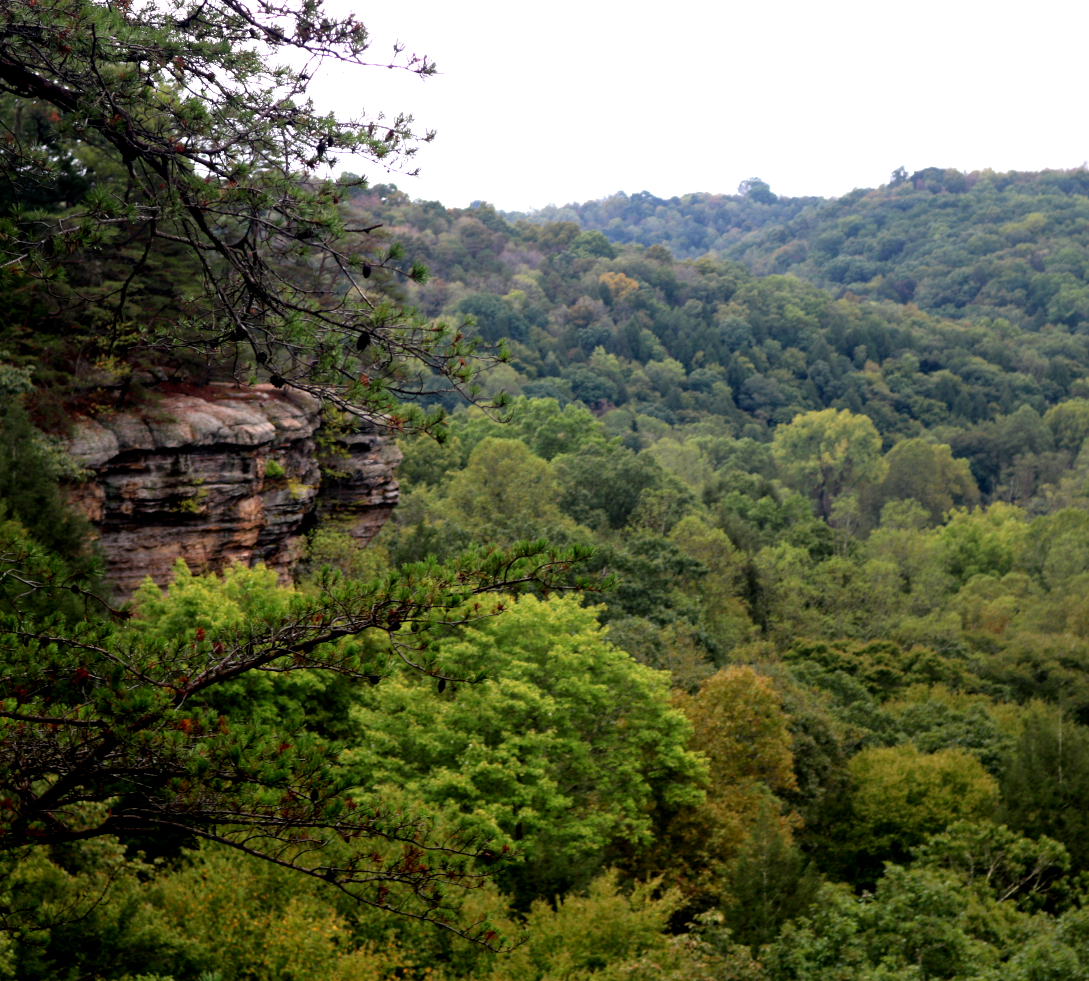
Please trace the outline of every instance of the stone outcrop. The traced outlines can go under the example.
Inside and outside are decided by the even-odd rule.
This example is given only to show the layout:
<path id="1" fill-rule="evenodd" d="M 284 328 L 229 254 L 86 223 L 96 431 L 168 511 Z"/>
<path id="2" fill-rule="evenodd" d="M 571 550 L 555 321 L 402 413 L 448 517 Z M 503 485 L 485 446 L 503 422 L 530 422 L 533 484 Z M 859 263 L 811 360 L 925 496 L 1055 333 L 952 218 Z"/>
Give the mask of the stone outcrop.
<path id="1" fill-rule="evenodd" d="M 183 394 L 165 394 L 143 407 L 77 419 L 68 451 L 94 474 L 91 479 L 72 488 L 72 499 L 96 525 L 110 578 L 121 596 L 128 596 L 147 575 L 160 585 L 170 580 L 172 564 L 180 557 L 195 571 L 220 570 L 234 562 L 266 562 L 287 582 L 305 544 L 305 532 L 321 517 L 332 517 L 364 546 L 373 538 L 399 500 L 394 470 L 401 456 L 395 445 L 376 432 L 321 433 L 321 408 L 311 396 L 264 385 L 245 387 L 221 383 Z"/>

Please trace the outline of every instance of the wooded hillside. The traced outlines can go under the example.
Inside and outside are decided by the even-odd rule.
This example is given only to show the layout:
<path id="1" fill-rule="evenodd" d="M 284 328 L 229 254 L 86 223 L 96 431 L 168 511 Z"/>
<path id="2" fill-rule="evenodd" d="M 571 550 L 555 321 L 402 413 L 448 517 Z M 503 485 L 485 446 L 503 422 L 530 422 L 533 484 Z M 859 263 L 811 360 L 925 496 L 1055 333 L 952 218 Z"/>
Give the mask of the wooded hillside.
<path id="1" fill-rule="evenodd" d="M 1 169 L 0 378 L 0 974 L 24 981 L 379 981 L 585 981 L 1080 980 L 1089 975 L 1089 297 L 1085 287 L 1089 179 L 1083 171 L 1007 175 L 928 170 L 832 201 L 781 198 L 755 179 L 737 195 L 630 196 L 522 215 L 412 200 L 392 184 L 316 176 L 336 146 L 382 161 L 412 148 L 411 119 L 338 121 L 281 100 L 306 92 L 302 70 L 269 71 L 249 41 L 362 63 L 363 27 L 299 4 L 289 26 L 235 1 L 198 4 L 185 17 L 79 0 L 60 5 L 24 0 L 0 24 Z M 347 446 L 364 422 L 400 445 L 401 503 L 368 549 L 329 511 L 305 521 L 290 583 L 260 564 L 214 571 L 182 562 L 121 605 L 102 573 L 94 507 L 73 508 L 91 474 L 68 454 L 74 422 L 146 418 L 187 392 L 251 391 L 253 383 L 314 398 L 314 481 L 343 481 Z M 241 470 L 256 490 L 313 495 L 255 435 Z M 153 468 L 159 447 L 135 434 L 127 466 Z M 202 504 L 195 491 L 158 519 L 180 525 Z M 223 148 L 246 132 L 246 165 Z"/>

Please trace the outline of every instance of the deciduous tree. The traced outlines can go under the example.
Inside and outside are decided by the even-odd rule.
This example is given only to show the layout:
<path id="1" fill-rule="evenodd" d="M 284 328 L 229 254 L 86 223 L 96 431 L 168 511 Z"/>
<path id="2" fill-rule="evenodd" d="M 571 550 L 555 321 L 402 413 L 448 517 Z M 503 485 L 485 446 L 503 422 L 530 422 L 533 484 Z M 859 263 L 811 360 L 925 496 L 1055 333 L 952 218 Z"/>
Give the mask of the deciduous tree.
<path id="1" fill-rule="evenodd" d="M 4 850 L 71 843 L 107 835 L 191 834 L 329 882 L 360 901 L 452 926 L 457 886 L 473 884 L 473 858 L 492 854 L 481 829 L 449 827 L 442 831 L 377 794 L 352 795 L 336 744 L 302 728 L 292 718 L 270 721 L 221 711 L 216 696 L 242 678 L 305 671 L 327 672 L 378 684 L 397 661 L 446 685 L 471 682 L 486 668 L 477 660 L 431 646 L 435 628 L 467 627 L 502 610 L 505 602 L 484 595 L 534 582 L 551 589 L 568 587 L 570 563 L 586 552 L 552 553 L 541 543 L 520 545 L 509 551 L 482 549 L 445 565 L 424 562 L 368 584 L 323 576 L 310 594 L 289 592 L 273 604 L 251 605 L 244 617 L 229 612 L 168 641 L 158 632 L 124 629 L 98 616 L 75 628 L 60 616 L 34 618 L 21 612 L 26 595 L 57 595 L 72 580 L 26 538 L 0 540 L 0 587 L 12 613 L 0 619 L 0 828 Z M 370 630 L 388 638 L 377 646 L 351 640 Z M 102 603 L 77 583 L 71 584 L 92 610 Z M 470 929 L 471 936 L 488 943 L 487 928 Z M 323 850 L 339 841 L 351 847 Z"/>
<path id="2" fill-rule="evenodd" d="M 954 459 L 949 446 L 932 444 L 922 439 L 906 439 L 896 444 L 884 458 L 888 469 L 884 478 L 865 495 L 865 502 L 874 517 L 880 514 L 881 509 L 888 501 L 915 500 L 928 511 L 932 524 L 940 523 L 946 513 L 954 507 L 973 507 L 979 504 L 979 492 L 967 461 L 963 459 Z"/>
<path id="3" fill-rule="evenodd" d="M 436 808 L 449 808 L 463 820 L 519 850 L 522 860 L 503 874 L 503 880 L 523 898 L 585 886 L 610 846 L 637 847 L 653 840 L 649 812 L 656 803 L 678 806 L 700 800 L 701 761 L 686 746 L 690 728 L 684 716 L 669 704 L 668 674 L 647 668 L 608 642 L 594 610 L 562 596 L 543 602 L 526 595 L 506 615 L 435 643 L 436 662 L 478 666 L 476 684 L 443 685 L 412 673 L 401 673 L 374 689 L 354 716 L 359 731 L 358 746 L 350 752 L 348 767 L 370 793 L 389 785 Z"/>
<path id="4" fill-rule="evenodd" d="M 877 482 L 885 474 L 885 465 L 881 457 L 881 438 L 869 417 L 854 414 L 847 410 L 828 409 L 797 415 L 790 424 L 777 428 L 773 443 L 773 454 L 791 483 L 814 498 L 819 514 L 825 518 L 830 517 L 832 504 L 840 494 L 851 491 L 863 482 Z"/>

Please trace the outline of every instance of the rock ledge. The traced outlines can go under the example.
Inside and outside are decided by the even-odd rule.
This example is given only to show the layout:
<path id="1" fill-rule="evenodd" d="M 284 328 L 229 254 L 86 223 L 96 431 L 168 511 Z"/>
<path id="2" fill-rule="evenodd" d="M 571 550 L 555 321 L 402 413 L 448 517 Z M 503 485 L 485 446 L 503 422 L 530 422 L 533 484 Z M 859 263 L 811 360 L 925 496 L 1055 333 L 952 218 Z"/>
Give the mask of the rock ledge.
<path id="1" fill-rule="evenodd" d="M 229 564 L 266 562 L 287 582 L 303 548 L 305 531 L 321 516 L 343 518 L 343 528 L 365 546 L 379 530 L 397 502 L 399 490 L 393 474 L 401 452 L 376 431 L 329 435 L 325 449 L 331 449 L 335 477 L 323 479 L 316 442 L 321 424 L 320 405 L 310 396 L 262 385 L 247 387 L 219 383 L 199 390 L 199 394 L 169 394 L 137 409 L 76 420 L 68 451 L 96 476 L 72 489 L 71 497 L 97 527 L 109 577 L 123 597 L 131 594 L 147 575 L 160 585 L 170 581 L 172 565 L 180 556 L 196 571 L 221 570 Z"/>

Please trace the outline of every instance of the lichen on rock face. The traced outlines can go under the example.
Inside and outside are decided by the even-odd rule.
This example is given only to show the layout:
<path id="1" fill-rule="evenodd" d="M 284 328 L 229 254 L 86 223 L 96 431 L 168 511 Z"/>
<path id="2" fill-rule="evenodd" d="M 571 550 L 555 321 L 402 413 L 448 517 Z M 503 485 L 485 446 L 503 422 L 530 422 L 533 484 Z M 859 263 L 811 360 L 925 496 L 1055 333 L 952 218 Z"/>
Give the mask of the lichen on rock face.
<path id="1" fill-rule="evenodd" d="M 94 473 L 91 479 L 72 488 L 71 499 L 96 526 L 109 577 L 121 596 L 128 596 L 147 575 L 160 586 L 171 580 L 173 562 L 182 557 L 192 569 L 218 571 L 237 561 L 248 565 L 262 560 L 287 581 L 303 549 L 305 530 L 320 516 L 334 516 L 364 547 L 382 526 L 399 499 L 394 472 L 401 452 L 378 432 L 337 432 L 338 463 L 336 477 L 322 477 L 316 444 L 321 428 L 320 404 L 308 395 L 261 385 L 246 387 L 220 383 L 200 390 L 200 394 L 169 394 L 138 408 L 76 420 L 68 452 Z"/>

